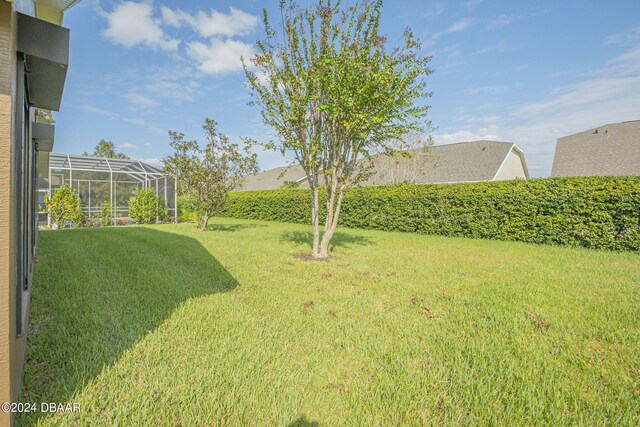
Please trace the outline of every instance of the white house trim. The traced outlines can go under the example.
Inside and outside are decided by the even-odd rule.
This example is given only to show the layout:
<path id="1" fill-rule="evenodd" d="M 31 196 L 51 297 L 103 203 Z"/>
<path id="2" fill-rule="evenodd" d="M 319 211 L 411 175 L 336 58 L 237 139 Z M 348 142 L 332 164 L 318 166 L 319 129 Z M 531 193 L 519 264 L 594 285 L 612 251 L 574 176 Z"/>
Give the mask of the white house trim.
<path id="1" fill-rule="evenodd" d="M 494 176 L 491 180 L 491 181 L 495 181 L 497 177 L 507 160 L 509 155 L 513 149 L 513 148 L 515 145 L 515 143 L 513 143 L 510 148 L 508 152 L 506 154 L 500 166 L 496 172 Z"/>
<path id="2" fill-rule="evenodd" d="M 518 155 L 522 164 L 526 179 L 530 179 L 527 165 L 523 154 L 524 154 L 523 150 L 518 147 L 515 143 L 512 143 L 511 147 L 505 156 L 501 164 L 491 181 L 495 181 L 501 170 L 505 164 L 508 158 L 512 151 L 515 151 Z"/>

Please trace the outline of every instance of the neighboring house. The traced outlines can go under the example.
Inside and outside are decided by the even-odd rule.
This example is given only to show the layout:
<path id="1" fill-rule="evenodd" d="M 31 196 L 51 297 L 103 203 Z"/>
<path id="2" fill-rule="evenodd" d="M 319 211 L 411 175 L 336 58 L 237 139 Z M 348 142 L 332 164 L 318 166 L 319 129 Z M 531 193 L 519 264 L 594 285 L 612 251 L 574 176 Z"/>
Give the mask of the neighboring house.
<path id="1" fill-rule="evenodd" d="M 46 168 L 53 141 L 54 128 L 41 116 L 36 114 L 36 109 L 46 111 L 59 110 L 68 65 L 69 31 L 61 26 L 64 11 L 78 2 L 78 0 L 16 0 L 0 0 L 0 402 L 16 402 L 20 389 L 28 325 L 29 303 L 32 286 L 31 282 L 35 257 L 37 212 L 36 199 L 36 180 L 38 168 Z M 0 426 L 13 424 L 14 413 L 0 411 Z"/>
<path id="2" fill-rule="evenodd" d="M 558 139 L 551 173 L 551 177 L 570 176 L 591 176 L 640 175 L 640 120 L 609 124 Z"/>
<path id="3" fill-rule="evenodd" d="M 241 190 L 243 191 L 254 190 L 268 190 L 280 188 L 287 182 L 297 182 L 302 187 L 307 187 L 306 179 L 306 175 L 301 165 L 293 165 L 288 167 L 279 167 L 255 174 L 246 175 L 244 184 Z"/>
<path id="4" fill-rule="evenodd" d="M 411 158 L 382 155 L 372 156 L 373 167 L 371 176 L 359 185 L 386 185 L 404 182 L 421 183 L 448 183 L 508 180 L 517 178 L 528 179 L 529 175 L 523 151 L 514 143 L 483 140 L 433 146 L 426 150 L 410 150 Z M 247 175 L 242 190 L 265 190 L 281 188 L 286 181 L 297 181 L 302 189 L 308 187 L 304 171 L 300 165 L 277 168 L 253 175 Z"/>

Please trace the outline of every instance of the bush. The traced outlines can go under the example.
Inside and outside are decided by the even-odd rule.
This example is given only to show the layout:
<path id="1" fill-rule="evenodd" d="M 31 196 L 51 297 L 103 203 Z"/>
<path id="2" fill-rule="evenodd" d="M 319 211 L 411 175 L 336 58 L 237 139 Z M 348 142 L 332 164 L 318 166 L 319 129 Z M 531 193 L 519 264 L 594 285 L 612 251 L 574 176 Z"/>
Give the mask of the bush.
<path id="1" fill-rule="evenodd" d="M 198 206 L 191 197 L 187 196 L 178 196 L 178 218 L 179 222 L 196 222 L 198 218 Z"/>
<path id="2" fill-rule="evenodd" d="M 81 227 L 83 218 L 81 202 L 77 194 L 67 185 L 63 185 L 52 191 L 51 195 L 45 192 L 44 200 L 45 208 L 51 222 L 59 229 L 63 228 L 67 222 L 73 227 Z"/>
<path id="3" fill-rule="evenodd" d="M 297 181 L 289 181 L 285 180 L 281 187 L 281 188 L 286 189 L 291 189 L 298 188 L 300 187 L 300 183 Z"/>
<path id="4" fill-rule="evenodd" d="M 166 221 L 168 217 L 166 202 L 162 199 L 158 197 L 153 189 L 140 189 L 136 195 L 129 200 L 129 217 L 138 224 L 154 224 L 158 222 Z"/>
<path id="5" fill-rule="evenodd" d="M 157 211 L 157 219 L 156 217 L 157 222 L 161 222 L 165 223 L 169 221 L 168 208 L 168 206 L 165 198 L 159 196 L 158 198 Z"/>
<path id="6" fill-rule="evenodd" d="M 516 241 L 619 250 L 640 250 L 640 176 L 624 177 L 589 177 L 555 178 L 453 184 L 434 184 L 364 187 L 351 188 L 345 195 L 340 216 L 340 225 L 346 227 Z M 230 194 L 222 215 L 232 217 L 311 224 L 310 194 L 308 190 L 280 189 L 281 190 L 239 192 Z M 325 204 L 325 196 L 321 195 L 320 205 Z"/>
<path id="7" fill-rule="evenodd" d="M 111 212 L 112 208 L 111 203 L 107 202 L 109 201 L 105 201 L 101 203 L 100 208 L 100 216 L 99 225 L 104 227 L 112 225 L 111 224 Z"/>
<path id="8" fill-rule="evenodd" d="M 79 223 L 74 224 L 77 225 L 83 228 L 88 228 L 92 226 L 91 222 L 88 216 L 83 214 L 82 213 L 80 219 Z"/>

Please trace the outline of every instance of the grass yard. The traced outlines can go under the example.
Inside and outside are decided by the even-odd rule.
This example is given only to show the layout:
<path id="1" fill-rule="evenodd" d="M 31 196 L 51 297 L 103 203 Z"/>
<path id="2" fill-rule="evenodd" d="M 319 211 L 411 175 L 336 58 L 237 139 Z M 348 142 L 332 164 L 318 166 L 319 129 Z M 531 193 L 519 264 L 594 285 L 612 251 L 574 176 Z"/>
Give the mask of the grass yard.
<path id="1" fill-rule="evenodd" d="M 82 413 L 20 416 L 19 424 L 58 425 L 188 426 L 255 425 L 310 426 L 361 425 L 640 425 L 640 255 L 542 246 L 516 243 L 344 229 L 338 232 L 330 262 L 308 262 L 293 255 L 311 251 L 309 226 L 216 218 L 207 232 L 198 232 L 189 224 L 41 232 L 22 400 L 26 402 L 81 402 Z"/>

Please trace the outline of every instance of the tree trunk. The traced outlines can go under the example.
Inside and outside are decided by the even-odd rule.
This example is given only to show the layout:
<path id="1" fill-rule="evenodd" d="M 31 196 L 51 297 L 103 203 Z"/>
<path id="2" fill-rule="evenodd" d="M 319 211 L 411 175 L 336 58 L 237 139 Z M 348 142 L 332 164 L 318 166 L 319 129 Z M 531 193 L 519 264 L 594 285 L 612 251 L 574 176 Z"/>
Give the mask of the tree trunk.
<path id="1" fill-rule="evenodd" d="M 325 227 L 320 247 L 320 251 L 319 258 L 329 258 L 329 245 L 332 238 L 335 233 L 337 227 L 341 206 L 343 196 L 344 188 L 341 186 L 338 193 L 337 202 L 335 198 L 335 186 L 331 196 L 331 204 L 327 203 L 327 208 L 331 210 L 331 211 L 327 213 L 327 222 L 325 223 Z"/>
<path id="2" fill-rule="evenodd" d="M 198 228 L 202 229 L 200 230 L 205 230 L 208 224 L 208 222 L 210 218 L 209 214 L 204 214 L 202 217 Z"/>
<path id="3" fill-rule="evenodd" d="M 312 256 L 316 258 L 320 257 L 320 242 L 319 219 L 319 190 L 315 185 L 312 190 L 312 215 L 313 237 L 312 252 Z"/>

